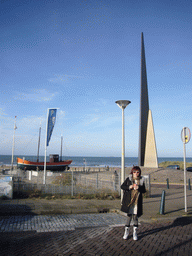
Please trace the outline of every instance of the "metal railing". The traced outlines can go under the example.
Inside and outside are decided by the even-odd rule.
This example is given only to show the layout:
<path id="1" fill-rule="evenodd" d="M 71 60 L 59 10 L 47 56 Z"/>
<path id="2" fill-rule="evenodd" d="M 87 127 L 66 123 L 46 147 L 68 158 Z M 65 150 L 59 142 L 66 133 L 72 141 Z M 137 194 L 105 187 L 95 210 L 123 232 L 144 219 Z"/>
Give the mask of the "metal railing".
<path id="1" fill-rule="evenodd" d="M 38 190 L 43 193 L 52 194 L 52 195 L 57 194 L 75 195 L 80 193 L 87 194 L 92 194 L 102 192 L 107 192 L 108 194 L 116 192 L 120 195 L 120 172 L 116 172 L 116 174 L 110 172 L 108 173 L 86 173 L 72 172 L 58 173 L 48 174 L 47 179 L 47 183 L 45 186 L 42 181 L 43 179 L 43 174 L 33 171 L 31 175 L 29 171 L 27 174 L 27 177 L 14 177 L 13 187 L 14 191 L 31 191 Z M 150 196 L 150 175 L 144 175 L 145 179 L 146 188 L 148 192 L 148 196 Z"/>

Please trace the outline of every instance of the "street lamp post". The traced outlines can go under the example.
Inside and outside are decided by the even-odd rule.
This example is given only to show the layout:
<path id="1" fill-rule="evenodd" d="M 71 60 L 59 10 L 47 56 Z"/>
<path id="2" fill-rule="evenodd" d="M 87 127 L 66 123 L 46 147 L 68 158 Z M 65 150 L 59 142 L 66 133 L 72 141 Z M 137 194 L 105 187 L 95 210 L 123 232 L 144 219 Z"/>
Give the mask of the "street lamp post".
<path id="1" fill-rule="evenodd" d="M 122 148 L 121 165 L 121 185 L 124 182 L 125 178 L 125 166 L 124 162 L 125 154 L 125 143 L 124 126 L 124 110 L 131 102 L 132 101 L 124 100 L 119 100 L 115 102 L 122 110 Z M 123 192 L 121 189 L 121 202 L 123 198 Z"/>

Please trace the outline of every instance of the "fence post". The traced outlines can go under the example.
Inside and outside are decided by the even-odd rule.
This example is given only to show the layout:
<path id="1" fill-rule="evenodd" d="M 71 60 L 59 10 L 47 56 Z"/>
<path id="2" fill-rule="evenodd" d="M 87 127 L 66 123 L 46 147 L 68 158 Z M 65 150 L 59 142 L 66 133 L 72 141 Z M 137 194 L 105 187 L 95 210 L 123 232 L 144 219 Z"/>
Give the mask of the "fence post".
<path id="1" fill-rule="evenodd" d="M 165 206 L 165 190 L 163 190 L 162 193 L 160 207 L 160 214 L 164 214 Z"/>
<path id="2" fill-rule="evenodd" d="M 96 179 L 96 184 L 97 190 L 99 186 L 98 181 L 98 174 L 97 172 Z"/>
<path id="3" fill-rule="evenodd" d="M 149 173 L 148 177 L 149 187 L 149 197 L 151 197 L 151 177 Z"/>
<path id="4" fill-rule="evenodd" d="M 167 189 L 169 189 L 169 179 L 168 178 L 166 179 L 167 183 Z"/>
<path id="5" fill-rule="evenodd" d="M 32 171 L 29 171 L 29 180 L 33 179 L 32 178 Z"/>
<path id="6" fill-rule="evenodd" d="M 191 190 L 190 178 L 188 181 L 188 189 Z"/>

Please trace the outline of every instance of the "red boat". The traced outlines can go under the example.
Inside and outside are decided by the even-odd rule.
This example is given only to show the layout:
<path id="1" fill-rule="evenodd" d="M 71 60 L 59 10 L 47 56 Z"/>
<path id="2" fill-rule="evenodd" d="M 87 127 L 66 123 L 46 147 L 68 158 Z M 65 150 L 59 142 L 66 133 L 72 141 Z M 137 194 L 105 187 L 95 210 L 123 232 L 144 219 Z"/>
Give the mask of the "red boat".
<path id="1" fill-rule="evenodd" d="M 50 155 L 50 161 L 48 162 L 46 162 L 46 169 L 49 170 L 54 171 L 58 171 L 65 170 L 69 168 L 68 166 L 72 163 L 72 160 L 59 161 L 59 155 Z M 23 170 L 43 170 L 44 168 L 44 162 L 34 162 L 19 158 L 17 158 L 17 167 Z"/>

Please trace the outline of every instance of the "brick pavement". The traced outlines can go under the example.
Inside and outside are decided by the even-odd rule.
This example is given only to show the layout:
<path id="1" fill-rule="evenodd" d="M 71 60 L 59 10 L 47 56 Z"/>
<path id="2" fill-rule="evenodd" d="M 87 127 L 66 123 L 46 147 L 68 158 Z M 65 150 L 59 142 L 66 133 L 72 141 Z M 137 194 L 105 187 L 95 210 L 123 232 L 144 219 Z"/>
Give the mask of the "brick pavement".
<path id="1" fill-rule="evenodd" d="M 140 218 L 141 224 L 138 230 L 139 241 L 132 241 L 132 229 L 128 240 L 124 241 L 122 238 L 124 230 L 125 216 L 115 213 L 98 214 L 99 207 L 119 208 L 119 201 L 113 200 L 110 203 L 106 201 L 83 200 L 49 201 L 27 200 L 7 201 L 1 202 L 0 206 L 2 214 L 0 217 L 0 241 L 1 255 L 65 255 L 70 256 L 85 255 L 104 255 L 180 255 L 191 255 L 190 251 L 192 244 L 192 196 L 191 191 L 187 190 L 188 200 L 188 216 L 184 211 L 184 203 L 183 188 L 170 188 L 169 190 L 164 187 L 158 188 L 157 186 L 152 189 L 152 197 L 144 200 L 144 215 Z M 162 189 L 166 189 L 165 215 L 159 215 L 159 209 Z M 97 212 L 93 214 L 67 214 L 75 210 L 78 212 Z M 38 215 L 39 206 L 44 207 L 43 211 L 47 215 Z M 51 215 L 53 209 L 58 208 L 58 214 L 62 208 L 63 212 L 56 215 Z M 17 216 L 19 212 L 23 216 Z"/>
<path id="2" fill-rule="evenodd" d="M 124 225 L 125 221 L 126 221 L 126 217 L 119 214 L 113 213 L 106 214 L 80 214 L 58 215 L 49 215 L 35 216 L 31 215 L 21 216 L 15 216 L 5 217 L 0 220 L 0 232 L 14 232 L 29 231 L 44 232 L 61 231 L 65 231 L 74 230 L 79 228 L 96 227 L 103 226 L 120 225 Z"/>
<path id="3" fill-rule="evenodd" d="M 122 239 L 124 228 L 122 223 L 125 220 L 123 216 L 116 214 L 105 214 L 100 214 L 74 215 L 68 222 L 73 225 L 73 229 L 65 229 L 66 224 L 60 220 L 63 224 L 63 230 L 55 232 L 48 229 L 47 232 L 38 232 L 34 230 L 15 232 L 0 232 L 0 239 L 1 255 L 64 255 L 68 256 L 87 255 L 107 256 L 112 255 L 174 255 L 191 255 L 190 251 L 192 244 L 192 217 L 184 217 L 171 221 L 157 223 L 141 223 L 138 229 L 138 241 L 132 241 L 132 227 L 127 241 Z M 20 221 L 23 219 L 19 217 Z M 41 220 L 46 222 L 47 220 Z"/>

